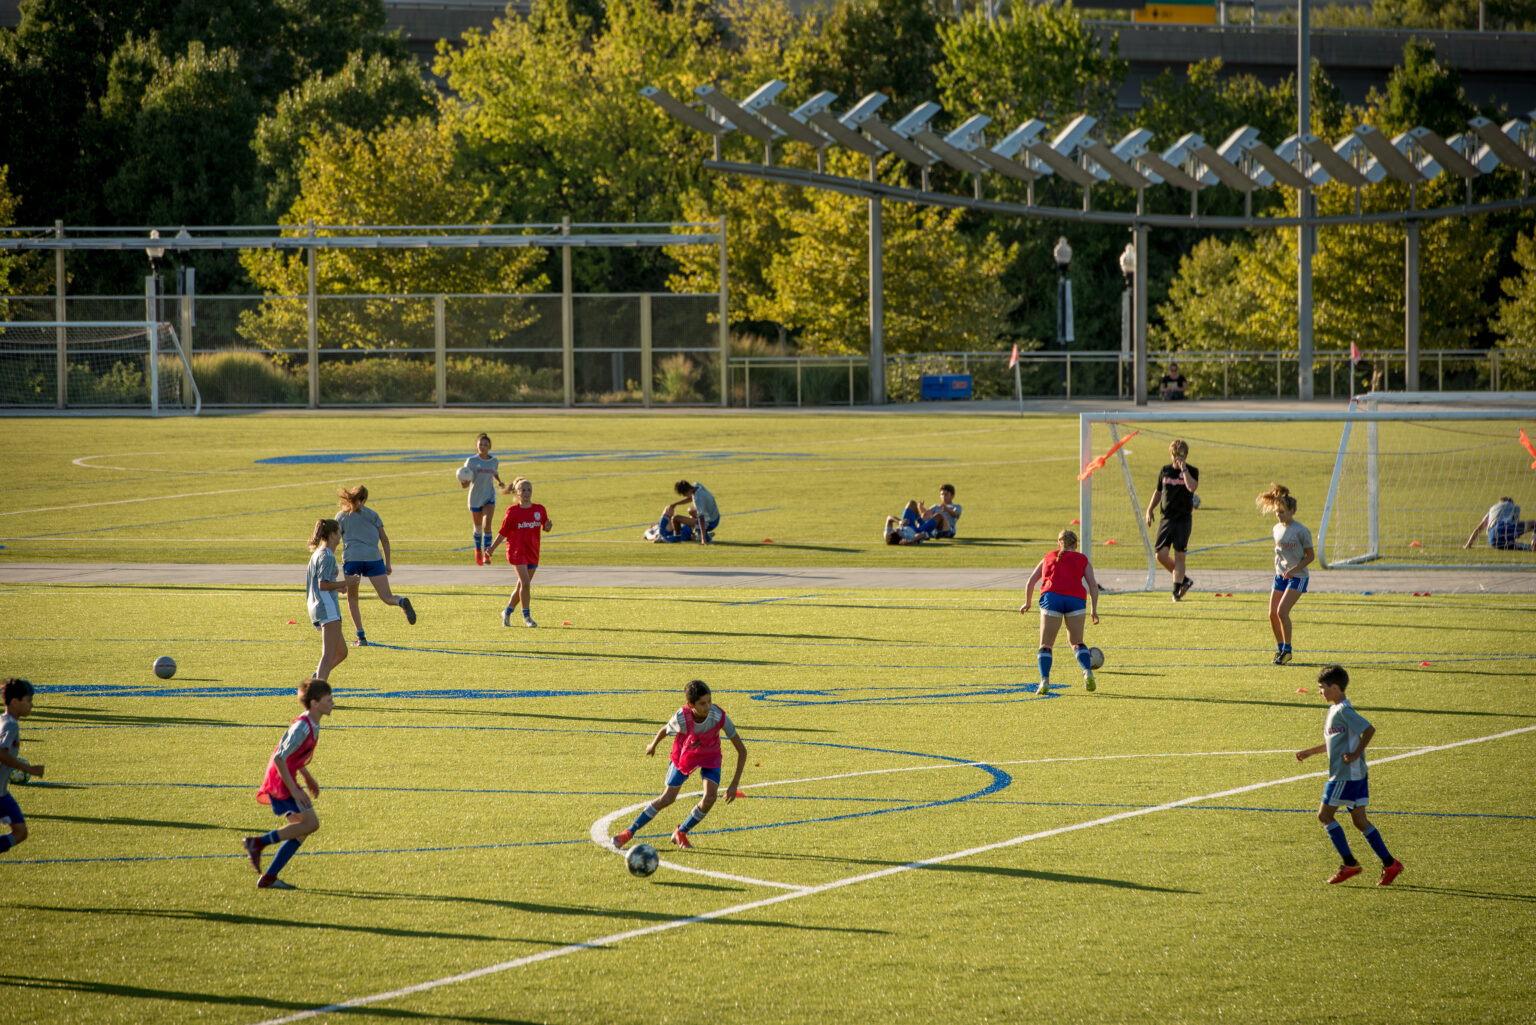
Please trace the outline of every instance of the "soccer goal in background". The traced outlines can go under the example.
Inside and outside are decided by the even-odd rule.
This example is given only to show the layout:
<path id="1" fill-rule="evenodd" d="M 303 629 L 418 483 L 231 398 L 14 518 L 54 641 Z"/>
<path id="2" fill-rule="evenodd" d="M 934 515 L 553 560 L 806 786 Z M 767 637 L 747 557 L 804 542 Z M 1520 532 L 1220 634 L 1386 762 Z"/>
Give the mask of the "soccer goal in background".
<path id="1" fill-rule="evenodd" d="M 0 322 L 0 408 L 15 411 L 40 411 L 44 409 L 136 409 L 155 415 L 170 412 L 200 413 L 201 397 L 181 341 L 169 323 L 145 321 L 78 321 L 70 322 Z"/>
<path id="2" fill-rule="evenodd" d="M 1457 408 L 1451 396 L 1442 394 L 1437 403 L 1451 408 L 1231 413 L 1089 413 L 1080 415 L 1080 454 L 1083 467 L 1114 449 L 1100 468 L 1080 481 L 1080 533 L 1096 567 L 1147 570 L 1147 588 L 1160 587 L 1153 546 L 1158 515 L 1149 528 L 1143 519 L 1173 439 L 1185 439 L 1200 479 L 1190 547 L 1191 559 L 1226 568 L 1252 567 L 1261 574 L 1271 565 L 1273 517 L 1259 513 L 1254 499 L 1274 482 L 1284 484 L 1298 500 L 1297 519 L 1312 530 L 1321 566 L 1536 569 L 1532 552 L 1496 550 L 1483 537 L 1468 550 L 1462 545 L 1492 503 L 1506 495 L 1536 510 L 1536 472 L 1519 436 L 1523 426 L 1536 432 L 1536 402 L 1515 400 L 1515 408 Z"/>

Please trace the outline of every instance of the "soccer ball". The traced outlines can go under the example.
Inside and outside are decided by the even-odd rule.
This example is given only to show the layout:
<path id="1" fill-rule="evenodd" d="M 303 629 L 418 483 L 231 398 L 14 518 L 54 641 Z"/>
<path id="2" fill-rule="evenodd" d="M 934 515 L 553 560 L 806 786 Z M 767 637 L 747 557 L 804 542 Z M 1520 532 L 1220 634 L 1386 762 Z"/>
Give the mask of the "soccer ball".
<path id="1" fill-rule="evenodd" d="M 1091 669 L 1096 670 L 1100 669 L 1104 665 L 1105 659 L 1103 651 L 1097 647 L 1090 647 L 1089 651 L 1090 665 Z"/>
<path id="2" fill-rule="evenodd" d="M 460 466 L 456 472 L 456 479 L 462 484 L 472 483 L 474 477 L 474 471 L 467 466 Z"/>
<path id="3" fill-rule="evenodd" d="M 629 850 L 626 856 L 626 863 L 630 873 L 638 877 L 648 877 L 656 871 L 659 865 L 659 855 L 655 848 L 646 844 L 640 844 Z"/>
<path id="4" fill-rule="evenodd" d="M 175 661 L 169 656 L 161 656 L 154 661 L 153 666 L 153 671 L 156 676 L 161 679 L 169 679 L 174 676 L 177 668 Z"/>
<path id="5" fill-rule="evenodd" d="M 1191 500 L 1192 508 L 1197 509 L 1201 506 L 1201 496 L 1197 493 L 1192 495 L 1191 496 Z"/>
<path id="6" fill-rule="evenodd" d="M 9 783 L 16 785 L 23 785 L 29 782 L 31 778 L 24 770 L 18 769 L 11 769 L 9 772 Z"/>

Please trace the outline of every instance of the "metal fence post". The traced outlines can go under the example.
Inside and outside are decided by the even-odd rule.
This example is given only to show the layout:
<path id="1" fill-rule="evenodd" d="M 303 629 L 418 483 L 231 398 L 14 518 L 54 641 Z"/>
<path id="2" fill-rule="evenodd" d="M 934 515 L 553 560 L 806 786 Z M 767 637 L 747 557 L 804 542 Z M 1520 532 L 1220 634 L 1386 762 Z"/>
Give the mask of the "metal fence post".
<path id="1" fill-rule="evenodd" d="M 445 296 L 438 294 L 433 298 L 435 357 L 435 395 L 438 408 L 445 408 L 447 403 L 446 372 L 446 333 Z"/>
<path id="2" fill-rule="evenodd" d="M 181 336 L 180 340 L 187 368 L 191 366 L 195 345 L 194 333 L 195 329 L 195 297 L 196 293 L 195 268 L 189 266 L 183 268 L 182 273 L 184 283 L 182 292 L 179 298 L 179 321 Z M 184 397 L 192 394 L 193 385 L 190 368 L 183 371 L 182 393 Z"/>
<path id="3" fill-rule="evenodd" d="M 59 325 L 55 330 L 56 350 L 56 406 L 60 409 L 66 408 L 68 403 L 68 379 L 67 326 L 65 259 L 65 251 L 61 248 L 55 252 L 55 319 Z M 55 236 L 61 240 L 64 236 L 63 220 L 55 220 Z"/>
<path id="4" fill-rule="evenodd" d="M 571 245 L 562 245 L 561 250 L 562 269 L 561 326 L 563 396 L 563 406 L 568 408 L 574 405 L 574 327 L 572 259 Z M 561 234 L 567 237 L 570 233 L 570 217 L 562 218 Z"/>
<path id="5" fill-rule="evenodd" d="M 1072 367 L 1072 360 L 1070 351 L 1066 351 L 1065 356 L 1065 396 L 1069 401 L 1072 397 L 1071 377 Z"/>
<path id="6" fill-rule="evenodd" d="M 642 404 L 644 408 L 651 408 L 653 401 L 653 330 L 651 293 L 642 293 L 639 298 L 640 343 Z"/>
<path id="7" fill-rule="evenodd" d="M 719 273 L 718 320 L 721 391 L 720 404 L 723 408 L 729 406 L 729 381 L 728 372 L 729 350 L 729 282 L 728 273 L 727 226 L 726 219 L 723 214 L 719 220 Z"/>
<path id="8" fill-rule="evenodd" d="M 146 320 L 150 322 L 148 329 L 148 372 L 150 408 L 151 415 L 158 415 L 159 410 L 158 365 L 158 277 L 152 273 L 145 278 L 145 290 Z"/>
<path id="9" fill-rule="evenodd" d="M 307 273 L 307 305 L 306 310 L 308 361 L 308 408 L 318 408 L 320 393 L 319 380 L 317 279 L 317 251 L 314 244 L 315 228 L 312 219 L 308 225 L 308 234 L 312 244 L 306 249 Z"/>

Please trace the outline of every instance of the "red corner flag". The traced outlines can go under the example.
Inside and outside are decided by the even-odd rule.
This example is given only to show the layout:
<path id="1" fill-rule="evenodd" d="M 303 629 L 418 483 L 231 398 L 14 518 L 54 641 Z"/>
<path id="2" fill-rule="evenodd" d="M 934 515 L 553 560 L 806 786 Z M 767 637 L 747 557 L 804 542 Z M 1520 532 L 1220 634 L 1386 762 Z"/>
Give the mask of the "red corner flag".
<path id="1" fill-rule="evenodd" d="M 1012 369 L 1018 364 L 1019 358 L 1019 352 L 1018 345 L 1015 343 L 1012 348 L 1012 351 L 1008 365 L 1008 368 Z"/>
<path id="2" fill-rule="evenodd" d="M 1098 469 L 1105 465 L 1109 457 L 1113 455 L 1130 440 L 1140 433 L 1137 429 L 1110 447 L 1104 455 L 1096 457 L 1088 463 L 1078 477 L 1079 482 L 1088 478 Z"/>
<path id="3" fill-rule="evenodd" d="M 1350 357 L 1352 363 L 1358 363 L 1362 357 L 1362 352 L 1354 342 L 1351 342 L 1350 347 Z"/>
<path id="4" fill-rule="evenodd" d="M 1519 440 L 1522 446 L 1536 459 L 1536 445 L 1533 444 L 1522 427 L 1519 431 Z M 1536 470 L 1536 461 L 1532 461 L 1531 468 Z"/>

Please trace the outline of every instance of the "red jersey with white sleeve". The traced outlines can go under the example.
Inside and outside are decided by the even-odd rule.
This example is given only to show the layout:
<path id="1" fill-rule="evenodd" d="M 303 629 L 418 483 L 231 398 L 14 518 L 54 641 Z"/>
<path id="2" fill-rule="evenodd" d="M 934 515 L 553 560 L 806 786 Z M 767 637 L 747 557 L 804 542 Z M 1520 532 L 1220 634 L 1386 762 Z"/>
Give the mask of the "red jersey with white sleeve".
<path id="1" fill-rule="evenodd" d="M 285 800 L 293 799 L 277 768 L 277 759 L 284 758 L 291 776 L 297 783 L 299 771 L 311 761 L 318 738 L 318 729 L 306 713 L 293 721 L 275 749 L 269 763 L 264 781 L 257 793 L 257 802 L 269 805 L 273 798 Z"/>
<path id="2" fill-rule="evenodd" d="M 1047 553 L 1042 561 L 1042 594 L 1049 592 L 1086 600 L 1088 596 L 1084 579 L 1088 566 L 1088 558 L 1080 552 L 1059 550 Z"/>
<path id="3" fill-rule="evenodd" d="M 535 565 L 539 563 L 540 537 L 547 519 L 547 512 L 543 506 L 536 503 L 526 507 L 516 503 L 507 509 L 503 522 L 498 532 L 507 542 L 507 558 L 510 565 Z"/>
<path id="4" fill-rule="evenodd" d="M 668 729 L 675 731 L 670 761 L 682 772 L 690 773 L 699 768 L 720 768 L 723 761 L 720 739 L 723 730 L 728 738 L 734 738 L 736 733 L 723 709 L 714 704 L 703 723 L 697 722 L 691 707 L 684 704 L 668 725 Z"/>

